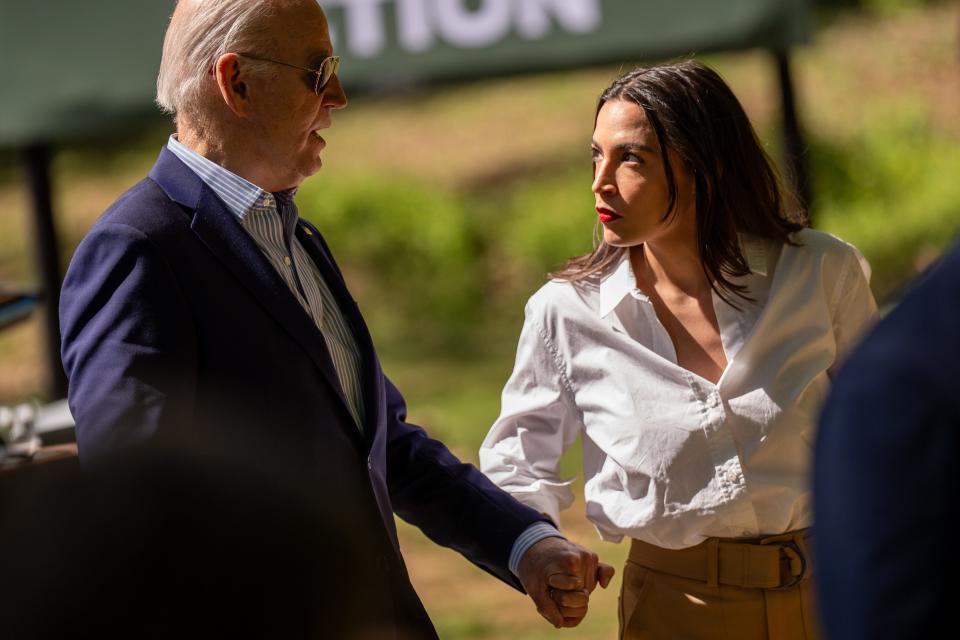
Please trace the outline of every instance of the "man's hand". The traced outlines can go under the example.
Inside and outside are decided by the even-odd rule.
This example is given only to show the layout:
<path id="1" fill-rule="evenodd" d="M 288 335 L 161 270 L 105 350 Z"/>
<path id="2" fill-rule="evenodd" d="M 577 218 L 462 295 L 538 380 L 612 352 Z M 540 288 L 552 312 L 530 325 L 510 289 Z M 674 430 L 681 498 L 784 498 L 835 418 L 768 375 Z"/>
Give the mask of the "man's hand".
<path id="1" fill-rule="evenodd" d="M 605 589 L 614 575 L 614 568 L 598 561 L 597 555 L 590 550 L 562 538 L 549 537 L 541 540 L 528 549 L 521 560 L 518 568 L 519 578 L 525 589 L 536 605 L 539 613 L 556 627 L 575 627 L 586 616 L 589 597 L 598 583 Z"/>

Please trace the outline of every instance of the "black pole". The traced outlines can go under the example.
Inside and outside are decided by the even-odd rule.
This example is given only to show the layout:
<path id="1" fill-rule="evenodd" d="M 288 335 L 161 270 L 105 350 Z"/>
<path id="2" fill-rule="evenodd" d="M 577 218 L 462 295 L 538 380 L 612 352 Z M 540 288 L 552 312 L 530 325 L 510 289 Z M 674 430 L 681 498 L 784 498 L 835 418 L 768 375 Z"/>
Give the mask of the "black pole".
<path id="1" fill-rule="evenodd" d="M 60 359 L 60 333 L 58 313 L 61 281 L 59 254 L 55 228 L 51 192 L 51 164 L 52 152 L 49 144 L 32 144 L 24 149 L 23 156 L 27 171 L 30 194 L 33 205 L 33 236 L 36 265 L 40 275 L 41 293 L 41 306 L 44 329 L 45 358 L 47 366 L 46 387 L 50 401 L 66 397 L 67 383 Z"/>
<path id="2" fill-rule="evenodd" d="M 778 72 L 782 105 L 784 148 L 784 162 L 801 207 L 806 210 L 812 225 L 812 193 L 807 158 L 807 150 L 800 127 L 791 72 L 789 54 L 785 49 L 774 52 Z"/>

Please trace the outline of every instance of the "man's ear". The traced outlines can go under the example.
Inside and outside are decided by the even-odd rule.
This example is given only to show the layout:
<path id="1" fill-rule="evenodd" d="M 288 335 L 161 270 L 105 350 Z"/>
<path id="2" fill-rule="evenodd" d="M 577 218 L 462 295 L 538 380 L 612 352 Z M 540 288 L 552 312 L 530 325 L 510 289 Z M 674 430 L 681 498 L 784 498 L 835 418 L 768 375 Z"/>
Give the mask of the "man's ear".
<path id="1" fill-rule="evenodd" d="M 245 117 L 249 110 L 249 86 L 247 82 L 247 78 L 239 57 L 236 53 L 226 53 L 216 60 L 211 72 L 214 76 L 225 104 L 239 117 Z"/>

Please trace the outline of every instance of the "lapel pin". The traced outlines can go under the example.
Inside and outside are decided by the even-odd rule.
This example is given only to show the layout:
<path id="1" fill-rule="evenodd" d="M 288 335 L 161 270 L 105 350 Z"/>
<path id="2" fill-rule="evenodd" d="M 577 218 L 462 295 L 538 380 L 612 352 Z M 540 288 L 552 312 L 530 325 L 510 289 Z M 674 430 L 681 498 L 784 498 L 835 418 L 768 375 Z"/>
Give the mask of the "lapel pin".
<path id="1" fill-rule="evenodd" d="M 305 225 L 303 225 L 302 228 L 306 235 L 310 236 L 314 235 L 311 229 Z"/>

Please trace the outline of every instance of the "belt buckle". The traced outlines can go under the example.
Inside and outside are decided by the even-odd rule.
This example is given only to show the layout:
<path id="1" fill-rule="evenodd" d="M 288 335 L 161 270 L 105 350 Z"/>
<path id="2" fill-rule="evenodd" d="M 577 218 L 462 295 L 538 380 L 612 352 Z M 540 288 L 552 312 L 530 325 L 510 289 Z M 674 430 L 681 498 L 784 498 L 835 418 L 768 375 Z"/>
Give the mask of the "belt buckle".
<path id="1" fill-rule="evenodd" d="M 786 590 L 794 587 L 800 583 L 807 574 L 808 564 L 804 553 L 796 541 L 792 540 L 784 540 L 772 541 L 769 543 L 778 547 L 783 554 L 787 550 L 795 554 L 800 564 L 800 570 L 798 574 L 794 574 L 790 571 L 790 580 L 775 587 L 770 587 L 769 590 Z M 792 559 L 788 555 L 786 559 L 788 563 L 792 565 Z M 781 578 L 783 573 L 781 569 Z"/>

